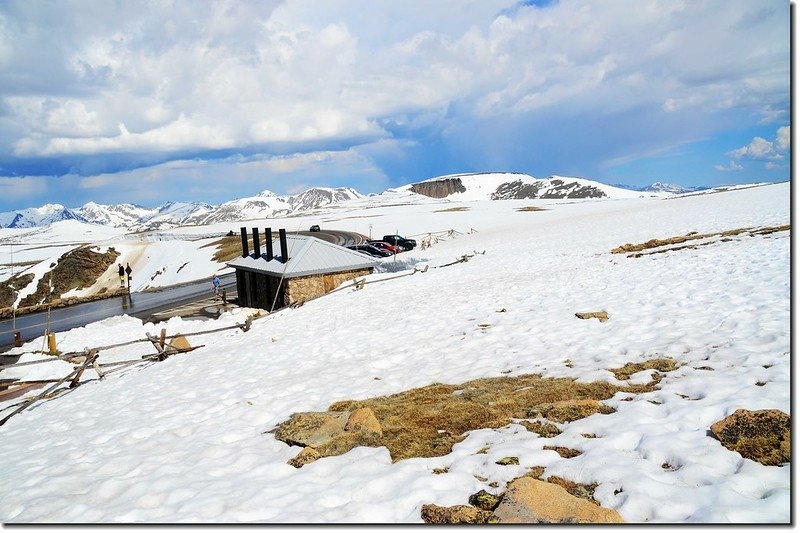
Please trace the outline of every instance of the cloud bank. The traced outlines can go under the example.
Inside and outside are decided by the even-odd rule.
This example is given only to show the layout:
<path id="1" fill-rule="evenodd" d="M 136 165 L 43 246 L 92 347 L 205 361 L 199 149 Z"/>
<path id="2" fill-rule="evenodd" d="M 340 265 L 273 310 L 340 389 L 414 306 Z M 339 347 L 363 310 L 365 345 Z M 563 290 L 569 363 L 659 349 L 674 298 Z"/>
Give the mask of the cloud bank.
<path id="1" fill-rule="evenodd" d="M 270 185 L 282 192 L 303 180 L 266 166 L 250 165 L 244 175 L 236 158 L 277 161 L 302 155 L 315 163 L 321 181 L 343 181 L 352 169 L 352 154 L 358 154 L 365 191 L 448 172 L 476 170 L 520 170 L 536 175 L 557 172 L 635 181 L 636 162 L 662 160 L 677 149 L 747 124 L 768 127 L 788 123 L 789 21 L 786 3 L 741 1 L 673 2 L 640 0 L 544 2 L 540 5 L 503 0 L 422 2 L 312 1 L 308 0 L 124 3 L 77 1 L 52 3 L 12 0 L 0 4 L 0 176 L 102 177 L 110 183 L 150 167 L 163 183 L 190 180 L 182 162 L 192 160 L 201 201 L 218 201 L 206 179 L 238 179 L 244 196 Z M 769 147 L 757 143 L 732 159 L 754 156 Z M 788 135 L 770 142 L 775 155 L 788 146 Z M 706 168 L 724 149 L 706 157 Z M 666 161 L 659 172 L 671 170 Z"/>

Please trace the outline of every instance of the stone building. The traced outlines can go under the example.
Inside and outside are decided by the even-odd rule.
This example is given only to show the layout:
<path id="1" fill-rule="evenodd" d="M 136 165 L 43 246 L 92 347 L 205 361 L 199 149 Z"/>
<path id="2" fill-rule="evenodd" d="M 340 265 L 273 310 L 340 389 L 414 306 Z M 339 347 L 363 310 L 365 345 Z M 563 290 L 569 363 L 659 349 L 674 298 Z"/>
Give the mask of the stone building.
<path id="1" fill-rule="evenodd" d="M 369 256 L 311 236 L 287 235 L 284 229 L 279 230 L 279 239 L 273 240 L 271 228 L 265 230 L 265 253 L 261 253 L 258 229 L 253 227 L 253 254 L 249 253 L 247 229 L 242 227 L 242 256 L 226 264 L 235 269 L 239 302 L 242 306 L 272 310 L 307 301 L 332 291 L 344 282 L 372 273 L 377 261 Z"/>

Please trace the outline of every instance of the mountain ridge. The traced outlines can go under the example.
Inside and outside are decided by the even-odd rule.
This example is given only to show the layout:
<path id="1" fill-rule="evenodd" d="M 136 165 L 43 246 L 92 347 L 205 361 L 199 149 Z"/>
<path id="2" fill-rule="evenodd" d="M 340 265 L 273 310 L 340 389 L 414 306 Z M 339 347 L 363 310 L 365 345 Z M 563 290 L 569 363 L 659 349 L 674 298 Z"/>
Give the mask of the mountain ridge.
<path id="1" fill-rule="evenodd" d="M 250 219 L 279 217 L 324 208 L 345 202 L 384 195 L 398 191 L 414 193 L 431 198 L 451 200 L 556 199 L 578 199 L 623 198 L 645 196 L 661 197 L 706 190 L 707 186 L 689 188 L 658 182 L 639 188 L 622 185 L 611 185 L 581 177 L 550 176 L 540 179 L 521 172 L 474 172 L 443 175 L 405 185 L 376 194 L 365 195 L 350 187 L 327 188 L 313 187 L 294 195 L 278 195 L 267 189 L 254 196 L 230 200 L 217 205 L 200 202 L 167 201 L 159 207 L 149 208 L 129 203 L 108 205 L 89 202 L 78 208 L 68 208 L 60 204 L 47 204 L 43 206 L 0 213 L 0 227 L 11 228 L 42 227 L 61 220 L 71 220 L 138 231 L 165 229 L 185 225 L 201 225 Z"/>

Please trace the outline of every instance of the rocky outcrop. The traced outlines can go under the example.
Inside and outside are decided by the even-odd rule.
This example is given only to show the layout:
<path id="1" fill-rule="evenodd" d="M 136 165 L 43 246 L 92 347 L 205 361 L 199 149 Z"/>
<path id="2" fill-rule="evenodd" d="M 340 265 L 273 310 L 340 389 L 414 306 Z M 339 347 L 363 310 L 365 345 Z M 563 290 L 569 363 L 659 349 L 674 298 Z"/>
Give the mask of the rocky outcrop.
<path id="1" fill-rule="evenodd" d="M 538 472 L 532 472 L 509 482 L 507 491 L 499 495 L 494 495 L 483 490 L 469 497 L 469 505 L 459 505 L 448 507 L 442 507 L 435 505 L 423 505 L 422 510 L 422 518 L 426 523 L 447 524 L 472 524 L 495 523 L 522 524 L 547 523 L 622 523 L 624 519 L 614 510 L 602 507 L 592 498 L 596 484 L 585 485 L 554 477 L 544 481 L 537 478 L 545 468 L 537 466 Z"/>
<path id="2" fill-rule="evenodd" d="M 576 199 L 599 198 L 607 197 L 607 194 L 598 188 L 587 185 L 582 185 L 576 182 L 565 182 L 560 179 L 550 179 L 550 183 L 551 187 L 541 195 L 541 199 Z"/>
<path id="3" fill-rule="evenodd" d="M 590 501 L 573 496 L 560 486 L 528 477 L 522 477 L 511 482 L 500 503 L 493 513 L 500 523 L 518 524 L 529 523 L 620 523 L 625 522 L 615 510 L 605 508 L 595 504 Z"/>
<path id="4" fill-rule="evenodd" d="M 607 312 L 603 311 L 596 312 L 579 312 L 574 314 L 578 318 L 586 320 L 586 319 L 597 318 L 601 322 L 606 322 L 609 318 Z"/>
<path id="5" fill-rule="evenodd" d="M 431 504 L 423 505 L 421 512 L 421 516 L 424 522 L 432 524 L 479 524 L 496 523 L 497 521 L 493 516 L 492 512 L 483 510 L 467 505 L 459 505 L 448 507 L 443 507 Z"/>
<path id="6" fill-rule="evenodd" d="M 469 501 L 470 505 L 486 511 L 492 511 L 497 508 L 501 501 L 501 496 L 495 495 L 483 490 L 482 490 L 477 493 L 470 496 Z"/>
<path id="7" fill-rule="evenodd" d="M 357 446 L 381 446 L 382 429 L 372 410 L 368 408 L 361 408 L 352 412 L 348 411 L 309 412 L 295 413 L 275 430 L 275 438 L 291 445 L 299 445 L 305 448 L 287 463 L 299 468 L 320 458 L 344 454 Z"/>
<path id="8" fill-rule="evenodd" d="M 452 194 L 465 192 L 466 190 L 460 178 L 448 178 L 439 180 L 422 182 L 413 184 L 410 190 L 415 193 L 434 198 L 444 198 Z"/>
<path id="9" fill-rule="evenodd" d="M 540 186 L 539 184 L 527 184 L 520 180 L 502 184 L 490 195 L 491 200 L 522 199 L 533 199 L 538 198 L 538 194 Z"/>
<path id="10" fill-rule="evenodd" d="M 349 416 L 349 412 L 303 412 L 293 414 L 290 419 L 279 426 L 274 437 L 291 445 L 308 446 L 316 448 L 326 443 L 343 432 Z"/>
<path id="11" fill-rule="evenodd" d="M 790 416 L 780 410 L 774 409 L 754 411 L 742 409 L 738 409 L 731 415 L 713 424 L 710 428 L 711 435 L 718 440 L 728 449 L 739 453 L 744 457 L 768 466 L 778 466 L 790 462 L 791 454 L 791 433 Z"/>

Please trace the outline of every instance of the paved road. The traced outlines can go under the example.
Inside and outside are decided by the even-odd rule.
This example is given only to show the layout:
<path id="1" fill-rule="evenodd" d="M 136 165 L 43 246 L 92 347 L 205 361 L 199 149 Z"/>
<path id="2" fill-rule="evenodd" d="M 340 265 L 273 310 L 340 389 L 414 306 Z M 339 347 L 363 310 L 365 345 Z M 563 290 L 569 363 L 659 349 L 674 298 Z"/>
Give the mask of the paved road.
<path id="1" fill-rule="evenodd" d="M 65 331 L 113 316 L 127 314 L 142 319 L 147 319 L 153 313 L 202 298 L 207 297 L 210 291 L 210 284 L 208 280 L 202 280 L 149 292 L 140 292 L 118 297 L 79 304 L 73 306 L 50 310 L 49 331 L 54 332 Z M 45 332 L 48 319 L 47 312 L 17 316 L 15 325 L 22 337 L 23 341 L 42 336 Z M 0 321 L 0 351 L 7 351 L 13 344 L 14 336 L 11 318 Z M 235 287 L 235 275 L 231 273 L 220 276 L 222 289 Z"/>

